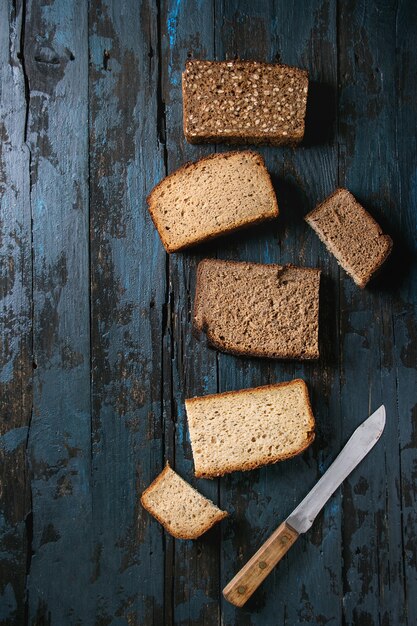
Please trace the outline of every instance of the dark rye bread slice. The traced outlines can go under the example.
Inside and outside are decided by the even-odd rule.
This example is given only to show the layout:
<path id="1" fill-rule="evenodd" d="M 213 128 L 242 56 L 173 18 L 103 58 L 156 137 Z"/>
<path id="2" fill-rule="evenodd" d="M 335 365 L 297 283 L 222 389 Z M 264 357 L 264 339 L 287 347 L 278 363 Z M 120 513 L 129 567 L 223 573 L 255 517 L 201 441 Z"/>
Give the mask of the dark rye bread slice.
<path id="1" fill-rule="evenodd" d="M 207 531 L 216 523 L 228 516 L 227 512 L 221 510 L 208 499 L 202 495 L 177 474 L 167 463 L 163 471 L 142 494 L 141 501 L 142 506 L 162 524 L 167 531 L 176 538 L 185 539 L 195 539 Z"/>
<path id="2" fill-rule="evenodd" d="M 283 65 L 240 60 L 230 61 L 215 61 L 187 60 L 182 82 L 183 98 L 183 122 L 185 138 L 191 143 L 212 142 L 243 143 L 281 145 L 296 145 L 303 139 L 308 86 L 308 74 L 305 70 Z"/>
<path id="3" fill-rule="evenodd" d="M 252 263 L 206 259 L 199 262 L 193 320 L 196 333 L 205 331 L 209 345 L 222 351 L 243 355 L 287 359 L 315 359 L 319 358 L 318 336 L 319 314 L 319 290 L 320 270 L 290 266 L 268 265 Z"/>
<path id="4" fill-rule="evenodd" d="M 379 269 L 390 253 L 393 245 L 391 238 L 383 233 L 379 225 L 347 189 L 339 188 L 305 217 L 306 221 L 314 230 L 330 252 L 334 254 L 339 264 L 352 278 L 359 287 L 364 288 L 375 272 Z"/>
<path id="5" fill-rule="evenodd" d="M 278 462 L 299 454 L 309 446 L 314 439 L 315 420 L 311 408 L 307 387 L 303 380 L 294 380 L 289 382 L 189 399 L 185 401 L 196 477 L 213 478 L 234 471 L 246 471 L 261 466 Z"/>
<path id="6" fill-rule="evenodd" d="M 278 213 L 278 206 L 274 190 L 262 156 L 253 151 L 243 151 L 214 154 L 193 163 L 187 163 L 160 182 L 152 191 L 147 199 L 150 213 L 167 252 L 173 252 L 229 232 L 276 217 Z"/>

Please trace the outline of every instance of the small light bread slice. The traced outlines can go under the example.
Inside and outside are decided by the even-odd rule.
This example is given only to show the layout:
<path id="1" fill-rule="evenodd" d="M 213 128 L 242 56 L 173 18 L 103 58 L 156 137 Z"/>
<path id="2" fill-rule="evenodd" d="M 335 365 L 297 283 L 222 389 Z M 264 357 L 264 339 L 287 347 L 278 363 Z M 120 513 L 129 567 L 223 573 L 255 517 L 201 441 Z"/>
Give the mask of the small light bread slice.
<path id="1" fill-rule="evenodd" d="M 268 464 L 275 463 L 299 454 L 309 446 L 314 439 L 315 422 L 310 403 L 306 383 L 302 380 L 297 379 L 289 382 L 189 399 L 185 401 L 196 477 L 213 478 L 235 471 L 244 471 Z"/>
<path id="2" fill-rule="evenodd" d="M 167 252 L 178 251 L 206 240 L 276 217 L 278 213 L 278 206 L 274 190 L 262 156 L 255 152 L 243 151 L 214 154 L 193 163 L 187 163 L 164 179 L 152 190 L 147 199 L 149 211 Z"/>
<path id="3" fill-rule="evenodd" d="M 141 499 L 142 506 L 161 523 L 167 532 L 178 539 L 196 539 L 208 530 L 215 524 L 228 516 L 227 512 L 221 510 L 208 499 L 202 495 L 176 473 L 167 463 L 164 469 L 143 493 Z"/>

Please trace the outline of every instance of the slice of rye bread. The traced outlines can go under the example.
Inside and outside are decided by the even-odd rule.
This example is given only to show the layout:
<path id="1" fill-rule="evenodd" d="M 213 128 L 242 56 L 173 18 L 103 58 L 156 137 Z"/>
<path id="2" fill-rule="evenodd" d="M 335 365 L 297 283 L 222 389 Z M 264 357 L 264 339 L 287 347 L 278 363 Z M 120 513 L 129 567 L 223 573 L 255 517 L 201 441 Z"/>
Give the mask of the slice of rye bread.
<path id="1" fill-rule="evenodd" d="M 167 252 L 174 252 L 203 241 L 277 216 L 279 211 L 274 190 L 262 157 L 257 152 L 243 151 L 210 155 L 194 163 L 187 163 L 159 183 L 152 191 L 147 199 L 150 213 Z"/>
<path id="2" fill-rule="evenodd" d="M 283 460 L 299 454 L 309 446 L 314 439 L 315 422 L 309 399 L 307 387 L 303 380 L 294 380 L 289 382 L 189 399 L 185 401 L 196 477 L 213 478 L 234 471 L 244 471 Z"/>
<path id="3" fill-rule="evenodd" d="M 185 138 L 191 143 L 212 142 L 245 143 L 279 145 L 296 145 L 303 139 L 308 87 L 308 71 L 289 66 L 251 61 L 213 61 L 191 60 L 186 62 L 182 79 L 183 101 L 183 122 Z"/>
<path id="4" fill-rule="evenodd" d="M 198 265 L 193 321 L 197 337 L 203 330 L 210 345 L 222 351 L 243 355 L 285 359 L 315 359 L 319 358 L 318 336 L 319 314 L 319 292 L 320 270 L 292 266 L 268 265 L 252 263 L 204 259 Z"/>
<path id="5" fill-rule="evenodd" d="M 185 539 L 195 539 L 207 531 L 215 524 L 228 516 L 227 512 L 221 510 L 208 499 L 201 494 L 175 472 L 167 463 L 164 469 L 143 493 L 141 499 L 142 506 L 162 524 L 166 531 L 176 538 Z"/>
<path id="6" fill-rule="evenodd" d="M 327 248 L 336 258 L 339 264 L 353 279 L 360 288 L 364 288 L 375 272 L 379 269 L 390 253 L 393 245 L 392 239 L 383 233 L 379 225 L 347 189 L 339 188 L 304 218 L 315 231 Z"/>

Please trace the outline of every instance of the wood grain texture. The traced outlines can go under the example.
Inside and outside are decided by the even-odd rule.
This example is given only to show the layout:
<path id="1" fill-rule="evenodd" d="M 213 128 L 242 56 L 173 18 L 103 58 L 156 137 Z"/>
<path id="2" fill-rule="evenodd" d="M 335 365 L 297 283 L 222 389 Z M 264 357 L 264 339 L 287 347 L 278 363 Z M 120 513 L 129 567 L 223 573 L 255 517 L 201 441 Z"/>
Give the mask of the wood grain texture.
<path id="1" fill-rule="evenodd" d="M 192 335 L 191 315 L 195 286 L 196 268 L 204 253 L 200 247 L 185 253 L 171 255 L 167 263 L 169 287 L 169 310 L 166 334 L 168 353 L 164 365 L 164 378 L 171 380 L 171 404 L 169 408 L 170 428 L 166 431 L 167 441 L 166 450 L 181 475 L 189 477 L 193 485 L 213 502 L 218 503 L 218 481 L 195 481 L 189 436 L 184 405 L 184 398 L 217 390 L 217 353 L 205 349 Z M 180 0 L 161 2 L 161 96 L 163 103 L 167 174 L 187 161 L 193 161 L 214 152 L 213 146 L 190 146 L 185 140 L 183 133 L 181 75 L 188 56 L 212 57 L 214 53 L 213 45 L 214 9 L 212 3 L 191 3 Z M 172 619 L 174 624 L 207 624 L 218 623 L 220 619 L 219 545 L 221 529 L 219 524 L 207 534 L 194 542 L 175 542 L 171 552 L 172 560 L 167 566 L 171 565 L 172 605 Z"/>
<path id="2" fill-rule="evenodd" d="M 389 274 L 366 290 L 362 298 L 344 274 L 341 289 L 342 372 L 341 403 L 345 416 L 343 427 L 344 437 L 360 420 L 359 415 L 382 402 L 386 404 L 388 419 L 383 438 L 374 452 L 343 485 L 344 616 L 347 623 L 362 622 L 368 624 L 388 623 L 405 624 L 408 618 L 405 606 L 401 497 L 398 488 L 401 465 L 398 447 L 398 434 L 406 419 L 398 413 L 398 386 L 392 351 L 396 342 L 393 330 L 392 316 L 399 303 L 399 286 L 404 265 L 397 265 L 398 280 L 389 282 Z M 339 164 L 340 183 L 347 186 L 370 212 L 395 236 L 397 229 L 394 216 L 404 210 L 399 192 L 400 178 L 396 163 L 396 115 L 392 107 L 397 91 L 396 80 L 397 4 L 387 2 L 381 15 L 377 6 L 366 7 L 361 3 L 343 5 L 338 18 L 344 26 L 340 31 L 339 134 L 340 155 Z M 367 94 L 366 100 L 358 97 L 365 90 Z M 395 242 L 401 247 L 401 237 Z M 374 28 L 376 19 L 380 27 Z"/>
<path id="3" fill-rule="evenodd" d="M 0 7 L 0 137 L 0 297 L 1 305 L 0 326 L 0 533 L 0 624 L 22 623 L 25 618 L 25 583 L 28 555 L 30 551 L 30 518 L 31 506 L 26 453 L 27 436 L 31 418 L 32 339 L 31 316 L 32 274 L 31 241 L 31 217 L 29 191 L 29 152 L 27 146 L 27 113 L 26 88 L 21 45 L 23 10 L 22 3 L 1 2 Z"/>
<path id="4" fill-rule="evenodd" d="M 0 598 L 0 624 L 188 625 L 261 626 L 298 624 L 412 626 L 417 620 L 417 432 L 416 219 L 417 214 L 416 71 L 417 8 L 411 0 L 313 0 L 303 4 L 282 1 L 100 0 L 0 0 L 0 159 L 1 255 Z M 294 64 L 310 71 L 306 139 L 298 149 L 261 148 L 277 192 L 280 214 L 277 220 L 167 258 L 147 211 L 145 196 L 159 180 L 185 162 L 229 147 L 187 145 L 182 132 L 181 73 L 187 58 L 228 59 L 238 57 Z M 297 264 L 322 268 L 319 363 L 278 362 L 219 354 L 191 336 L 191 316 L 197 263 L 204 257 Z M 195 480 L 184 403 L 184 398 L 294 379 L 306 379 L 317 423 L 317 438 L 301 457 L 245 474 L 234 474 L 217 481 Z M 383 401 L 388 411 L 384 437 L 243 608 L 234 607 L 223 599 L 221 589 L 297 504 L 326 469 L 356 426 Z M 394 240 L 392 259 L 364 292 L 357 289 L 302 218 L 339 185 L 347 186 Z M 165 460 L 231 516 L 195 542 L 173 540 L 139 505 L 139 494 L 163 468 Z"/>
<path id="5" fill-rule="evenodd" d="M 33 357 L 35 361 L 32 418 L 28 441 L 28 450 L 31 474 L 33 530 L 27 587 L 28 599 L 28 621 L 36 623 L 65 623 L 92 618 L 90 597 L 83 592 L 90 580 L 89 567 L 79 568 L 79 562 L 89 563 L 91 522 L 90 477 L 91 473 L 90 452 L 91 429 L 89 372 L 90 366 L 88 236 L 88 152 L 87 13 L 83 0 L 72 3 L 59 0 L 48 5 L 32 2 L 26 5 L 24 55 L 29 91 L 29 102 L 27 138 L 30 154 L 30 201 L 32 212 L 33 291 Z"/>
<path id="6" fill-rule="evenodd" d="M 288 551 L 298 538 L 299 534 L 284 521 L 271 535 L 244 566 L 223 589 L 223 595 L 227 601 L 238 607 L 242 607 Z"/>
<path id="7" fill-rule="evenodd" d="M 398 432 L 399 475 L 390 477 L 400 491 L 401 505 L 401 540 L 404 594 L 405 598 L 404 612 L 410 625 L 417 614 L 417 407 L 415 391 L 417 387 L 417 265 L 416 261 L 417 237 L 417 139 L 415 133 L 409 131 L 415 121 L 415 104 L 417 96 L 417 82 L 409 78 L 417 72 L 417 59 L 410 51 L 409 45 L 417 38 L 417 5 L 399 1 L 396 14 L 396 66 L 395 75 L 396 93 L 396 148 L 399 209 L 393 213 L 395 234 L 400 244 L 396 258 L 396 266 L 400 271 L 401 280 L 397 286 L 397 298 L 393 307 L 387 306 L 386 316 L 392 329 L 392 365 L 396 388 Z"/>
<path id="8" fill-rule="evenodd" d="M 163 175 L 163 151 L 158 134 L 158 43 L 156 10 L 153 2 L 123 2 L 98 0 L 90 4 L 88 36 L 90 53 L 89 83 L 90 103 L 90 189 L 92 380 L 92 464 L 93 568 L 91 583 L 95 598 L 96 624 L 125 623 L 133 625 L 164 623 L 163 533 L 161 527 L 140 507 L 139 496 L 163 467 L 163 432 L 161 395 L 161 342 L 165 301 L 165 254 L 147 213 L 145 196 Z"/>

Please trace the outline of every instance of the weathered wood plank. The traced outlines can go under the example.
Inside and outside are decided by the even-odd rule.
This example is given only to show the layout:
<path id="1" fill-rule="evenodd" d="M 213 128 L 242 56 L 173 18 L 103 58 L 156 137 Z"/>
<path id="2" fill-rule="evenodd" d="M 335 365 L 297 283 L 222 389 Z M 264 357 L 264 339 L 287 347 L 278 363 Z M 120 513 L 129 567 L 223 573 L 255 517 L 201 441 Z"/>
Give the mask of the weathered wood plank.
<path id="1" fill-rule="evenodd" d="M 93 428 L 92 451 L 94 558 L 91 588 L 96 597 L 96 624 L 125 623 L 140 625 L 166 623 L 164 609 L 163 533 L 160 526 L 141 508 L 138 498 L 141 492 L 163 467 L 163 441 L 161 359 L 165 301 L 165 255 L 147 211 L 145 195 L 163 175 L 163 149 L 158 134 L 158 57 L 157 10 L 154 2 L 126 2 L 93 0 L 90 7 L 89 22 L 90 70 L 89 75 L 90 107 L 90 203 L 91 223 Z"/>
<path id="2" fill-rule="evenodd" d="M 25 25 L 24 55 L 29 91 L 28 143 L 31 155 L 31 201 L 33 225 L 34 295 L 33 303 L 34 319 L 34 358 L 35 362 L 33 412 L 28 445 L 32 481 L 33 536 L 28 584 L 28 621 L 33 624 L 91 622 L 90 597 L 85 591 L 90 581 L 91 509 L 90 484 L 90 400 L 88 222 L 87 12 L 84 0 L 69 3 L 63 0 L 48 3 L 28 2 Z"/>
<path id="3" fill-rule="evenodd" d="M 396 144 L 395 158 L 398 159 L 399 191 L 396 201 L 397 206 L 394 235 L 397 245 L 395 272 L 391 274 L 395 279 L 398 294 L 393 309 L 393 347 L 395 358 L 400 445 L 400 474 L 396 479 L 396 486 L 401 492 L 402 516 L 402 554 L 404 573 L 405 610 L 410 626 L 417 618 L 417 407 L 416 399 L 417 379 L 417 266 L 416 260 L 417 206 L 417 144 L 415 132 L 411 129 L 415 128 L 417 93 L 416 75 L 417 69 L 417 60 L 412 48 L 417 38 L 417 4 L 401 0 L 398 4 L 396 19 Z"/>
<path id="4" fill-rule="evenodd" d="M 345 484 L 343 490 L 344 592 L 343 613 L 346 624 L 407 624 L 407 618 L 404 574 L 401 497 L 402 482 L 408 479 L 404 473 L 402 479 L 398 435 L 407 431 L 410 407 L 404 412 L 399 410 L 399 386 L 403 392 L 402 405 L 404 409 L 415 394 L 403 387 L 403 367 L 399 358 L 395 325 L 399 322 L 398 313 L 410 306 L 390 276 L 389 268 L 385 268 L 379 280 L 363 292 L 359 291 L 345 275 L 341 275 L 341 321 L 343 362 L 342 366 L 341 403 L 344 416 L 343 431 L 345 436 L 373 409 L 384 401 L 387 411 L 387 423 L 382 440 Z M 408 207 L 401 201 L 400 188 L 401 171 L 395 156 L 397 152 L 396 102 L 401 103 L 402 93 L 397 91 L 396 76 L 396 48 L 403 34 L 397 32 L 398 7 L 396 1 L 370 5 L 360 1 L 340 4 L 339 21 L 339 106 L 340 183 L 347 186 L 393 236 L 397 247 L 402 248 L 398 217 L 408 215 Z M 400 268 L 395 252 L 390 267 L 395 274 Z M 403 335 L 401 339 L 407 346 L 409 340 Z"/>
<path id="5" fill-rule="evenodd" d="M 302 218 L 306 212 L 335 187 L 337 174 L 337 151 L 334 142 L 334 96 L 337 81 L 336 26 L 335 3 L 308 3 L 303 11 L 295 11 L 289 3 L 229 3 L 217 2 L 216 50 L 219 58 L 256 58 L 279 61 L 307 68 L 312 82 L 306 143 L 298 149 L 261 149 L 276 186 L 281 213 L 275 225 L 245 233 L 219 252 L 222 257 L 267 262 L 292 263 L 322 268 L 326 275 L 321 292 L 322 323 L 329 331 L 321 336 L 321 360 L 316 364 L 279 363 L 240 359 L 223 355 L 219 357 L 219 381 L 221 391 L 302 377 L 308 382 L 317 419 L 318 436 L 313 448 L 300 458 L 246 475 L 231 475 L 222 482 L 221 503 L 234 509 L 232 532 L 225 531 L 223 547 L 222 584 L 226 582 L 291 510 L 323 471 L 340 446 L 338 414 L 337 352 L 332 347 L 337 341 L 337 265 L 326 258 Z M 282 623 L 295 624 L 303 621 L 339 623 L 341 577 L 339 500 L 337 496 L 316 523 L 315 527 L 287 556 L 242 611 L 223 603 L 223 623 L 270 624 L 279 619 Z M 322 128 L 320 133 L 315 127 L 319 122 Z M 323 119 L 319 114 L 324 105 Z M 322 594 L 323 585 L 329 592 Z"/>
<path id="6" fill-rule="evenodd" d="M 32 340 L 31 323 L 32 262 L 31 257 L 31 223 L 29 189 L 29 152 L 26 145 L 26 121 L 27 109 L 21 45 L 22 29 L 22 3 L 0 2 L 0 9 L 0 256 L 0 347 L 0 556 L 0 624 L 23 623 L 25 612 L 25 589 L 29 534 L 26 527 L 30 520 L 30 485 L 27 479 L 26 444 L 31 415 Z"/>
<path id="7" fill-rule="evenodd" d="M 212 500 L 217 501 L 218 493 L 217 481 L 196 481 L 194 477 L 187 422 L 184 407 L 184 398 L 217 391 L 217 369 L 216 354 L 208 350 L 191 335 L 191 309 L 193 302 L 197 264 L 204 255 L 204 251 L 201 247 L 194 250 L 169 256 L 170 314 L 166 331 L 170 338 L 167 355 L 167 374 L 172 380 L 171 424 L 167 434 L 167 451 L 177 470 L 182 475 Z M 167 158 L 167 172 L 172 171 L 187 161 L 195 160 L 214 151 L 214 146 L 190 146 L 183 137 L 181 76 L 187 57 L 200 58 L 214 58 L 213 42 L 214 16 L 212 3 L 191 3 L 178 0 L 171 0 L 161 4 L 162 98 L 164 102 Z M 220 615 L 219 551 L 220 529 L 216 527 L 198 541 L 188 542 L 175 541 L 173 552 L 173 610 L 172 619 L 175 624 L 210 624 L 219 623 Z"/>

